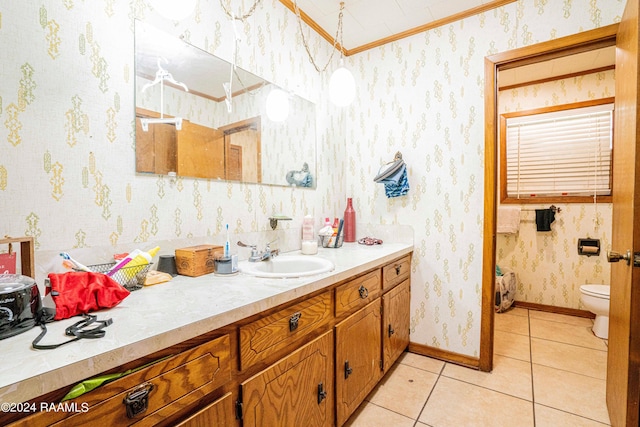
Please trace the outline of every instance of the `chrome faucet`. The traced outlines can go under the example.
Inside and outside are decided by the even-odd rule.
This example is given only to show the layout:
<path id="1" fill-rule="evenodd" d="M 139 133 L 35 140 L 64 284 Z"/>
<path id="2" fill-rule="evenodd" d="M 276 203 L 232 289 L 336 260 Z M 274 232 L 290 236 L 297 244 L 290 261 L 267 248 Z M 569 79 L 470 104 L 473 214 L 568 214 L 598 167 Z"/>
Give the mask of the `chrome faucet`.
<path id="1" fill-rule="evenodd" d="M 247 247 L 251 249 L 251 254 L 247 261 L 251 262 L 255 262 L 266 261 L 279 254 L 279 249 L 274 249 L 273 251 L 270 247 L 270 243 L 271 244 L 278 240 L 278 238 L 266 244 L 264 252 L 260 253 L 257 249 L 257 245 L 249 245 L 244 243 L 240 241 L 237 242 L 238 246 L 243 247 Z"/>

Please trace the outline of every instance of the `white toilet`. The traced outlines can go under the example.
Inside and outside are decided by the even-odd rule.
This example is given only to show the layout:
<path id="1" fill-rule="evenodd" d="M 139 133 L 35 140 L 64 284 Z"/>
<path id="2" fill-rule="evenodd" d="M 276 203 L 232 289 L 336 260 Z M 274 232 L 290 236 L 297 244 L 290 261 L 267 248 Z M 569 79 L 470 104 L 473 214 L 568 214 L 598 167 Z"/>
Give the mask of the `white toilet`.
<path id="1" fill-rule="evenodd" d="M 598 337 L 604 339 L 608 339 L 609 313 L 610 291 L 610 285 L 585 284 L 585 285 L 580 286 L 581 300 L 585 308 L 596 315 L 595 321 L 592 329 L 594 334 Z"/>

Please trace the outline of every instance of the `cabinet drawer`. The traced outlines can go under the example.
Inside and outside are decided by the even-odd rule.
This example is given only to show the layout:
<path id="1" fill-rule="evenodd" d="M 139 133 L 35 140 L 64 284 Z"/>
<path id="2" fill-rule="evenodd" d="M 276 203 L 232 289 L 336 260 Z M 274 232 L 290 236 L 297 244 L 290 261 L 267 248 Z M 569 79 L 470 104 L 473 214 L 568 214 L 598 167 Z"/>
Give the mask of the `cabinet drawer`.
<path id="1" fill-rule="evenodd" d="M 408 255 L 383 267 L 382 271 L 383 271 L 382 287 L 385 291 L 399 284 L 410 276 L 411 260 L 410 256 Z"/>
<path id="2" fill-rule="evenodd" d="M 381 285 L 381 274 L 380 270 L 376 270 L 352 280 L 336 288 L 335 293 L 336 307 L 335 312 L 337 318 L 356 309 L 362 307 L 377 298 Z"/>
<path id="3" fill-rule="evenodd" d="M 177 424 L 176 427 L 230 427 L 238 424 L 235 420 L 234 405 L 231 392 L 229 392 L 220 398 L 196 413 L 192 415 L 187 419 Z"/>
<path id="4" fill-rule="evenodd" d="M 240 361 L 241 369 L 245 369 L 253 364 L 270 356 L 302 338 L 311 332 L 326 326 L 332 318 L 331 301 L 331 292 L 326 292 L 308 300 L 280 310 L 273 314 L 264 317 L 240 328 Z"/>
<path id="5" fill-rule="evenodd" d="M 76 401 L 79 408 L 87 403 L 89 409 L 85 412 L 80 412 L 51 425 L 60 426 L 77 426 L 92 425 L 125 426 L 135 424 L 139 426 L 153 426 L 187 407 L 197 403 L 199 399 L 223 385 L 231 379 L 230 364 L 230 337 L 226 335 L 189 350 L 185 351 L 107 384 L 68 402 L 72 404 Z M 135 394 L 143 395 L 147 389 L 146 404 L 139 405 L 140 410 L 135 416 L 128 415 L 125 399 L 135 397 Z M 42 419 L 34 419 L 30 425 L 42 425 L 51 414 L 44 412 L 36 414 Z M 134 405 L 145 400 L 140 398 Z"/>

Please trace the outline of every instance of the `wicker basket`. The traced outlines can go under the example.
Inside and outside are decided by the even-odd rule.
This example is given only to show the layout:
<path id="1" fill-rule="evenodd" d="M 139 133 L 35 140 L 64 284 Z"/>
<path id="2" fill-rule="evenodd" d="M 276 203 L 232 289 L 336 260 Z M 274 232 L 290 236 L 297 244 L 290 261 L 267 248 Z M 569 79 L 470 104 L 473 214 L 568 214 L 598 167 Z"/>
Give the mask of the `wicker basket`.
<path id="1" fill-rule="evenodd" d="M 343 244 L 344 238 L 344 234 L 341 234 L 341 235 L 337 237 L 337 244 L 336 241 L 336 236 L 320 236 L 320 238 L 321 244 L 323 248 L 340 248 Z"/>
<path id="2" fill-rule="evenodd" d="M 130 291 L 140 290 L 143 286 L 146 275 L 152 263 L 146 264 L 121 268 L 112 275 L 111 278 Z M 113 263 L 107 263 L 86 266 L 93 272 L 106 274 L 117 262 L 111 262 Z"/>

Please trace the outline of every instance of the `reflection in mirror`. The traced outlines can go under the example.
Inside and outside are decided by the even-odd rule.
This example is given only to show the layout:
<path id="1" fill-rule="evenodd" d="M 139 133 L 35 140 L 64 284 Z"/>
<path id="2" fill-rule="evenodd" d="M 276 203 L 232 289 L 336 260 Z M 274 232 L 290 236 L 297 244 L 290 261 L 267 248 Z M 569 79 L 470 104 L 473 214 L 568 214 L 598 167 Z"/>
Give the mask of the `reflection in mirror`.
<path id="1" fill-rule="evenodd" d="M 315 188 L 316 156 L 316 113 L 314 104 L 296 95 L 288 95 L 289 113 L 285 121 L 277 122 L 270 120 L 266 108 L 267 97 L 276 86 L 213 55 L 136 19 L 135 25 L 136 103 L 136 171 L 159 174 L 174 172 L 179 176 L 275 185 L 307 187 Z M 143 118 L 162 119 L 150 121 L 145 132 L 142 122 Z M 226 97 L 225 85 L 230 88 L 231 100 Z M 157 77 L 162 74 L 171 76 L 163 79 Z"/>

